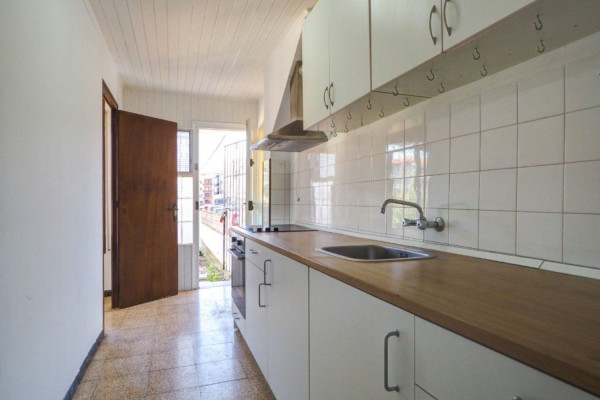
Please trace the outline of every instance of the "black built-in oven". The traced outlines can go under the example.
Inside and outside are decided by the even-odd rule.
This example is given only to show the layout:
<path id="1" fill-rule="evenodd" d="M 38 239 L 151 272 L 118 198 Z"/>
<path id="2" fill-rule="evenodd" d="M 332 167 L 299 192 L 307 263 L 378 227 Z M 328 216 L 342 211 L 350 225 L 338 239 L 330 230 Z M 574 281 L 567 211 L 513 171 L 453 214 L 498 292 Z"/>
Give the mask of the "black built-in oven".
<path id="1" fill-rule="evenodd" d="M 232 262 L 231 265 L 231 291 L 232 299 L 234 303 L 244 319 L 245 319 L 246 315 L 245 288 L 245 239 L 241 236 L 238 237 L 232 236 L 231 248 L 228 250 L 231 255 Z"/>

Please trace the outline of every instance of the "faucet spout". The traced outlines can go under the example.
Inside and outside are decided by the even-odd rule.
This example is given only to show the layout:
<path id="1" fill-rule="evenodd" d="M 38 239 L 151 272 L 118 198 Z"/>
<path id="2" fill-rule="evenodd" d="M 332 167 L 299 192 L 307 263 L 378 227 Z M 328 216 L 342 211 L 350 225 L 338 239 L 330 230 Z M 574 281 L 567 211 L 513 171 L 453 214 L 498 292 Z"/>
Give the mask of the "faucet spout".
<path id="1" fill-rule="evenodd" d="M 385 214 L 385 209 L 387 205 L 391 203 L 409 206 L 416 208 L 419 213 L 419 219 L 424 221 L 425 217 L 423 211 L 419 204 L 412 202 L 401 200 L 391 198 L 386 200 L 385 200 L 381 207 L 380 212 L 380 213 Z"/>
<path id="2" fill-rule="evenodd" d="M 424 230 L 428 228 L 432 228 L 439 232 L 443 231 L 445 226 L 444 220 L 440 217 L 438 217 L 431 221 L 427 220 L 420 205 L 416 203 L 407 201 L 390 198 L 384 201 L 380 209 L 380 213 L 385 214 L 385 210 L 387 205 L 391 203 L 409 206 L 417 209 L 419 216 L 417 220 L 412 220 L 407 218 L 403 218 L 402 226 L 406 227 L 411 226 L 416 226 L 419 230 Z"/>

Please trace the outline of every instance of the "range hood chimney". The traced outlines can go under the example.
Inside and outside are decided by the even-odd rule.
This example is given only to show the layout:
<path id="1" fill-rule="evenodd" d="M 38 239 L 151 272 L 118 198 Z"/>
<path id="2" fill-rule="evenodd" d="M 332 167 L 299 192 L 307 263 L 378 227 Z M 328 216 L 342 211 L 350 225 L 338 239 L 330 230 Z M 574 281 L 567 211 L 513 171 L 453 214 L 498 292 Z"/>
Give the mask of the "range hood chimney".
<path id="1" fill-rule="evenodd" d="M 281 126 L 250 147 L 251 150 L 296 152 L 300 152 L 327 141 L 326 135 L 322 132 L 304 131 L 303 124 L 302 69 L 302 61 L 297 61 L 294 65 L 286 89 L 289 93 L 289 109 L 287 109 L 285 98 L 280 107 L 275 124 Z M 279 123 L 284 120 L 283 124 Z"/>

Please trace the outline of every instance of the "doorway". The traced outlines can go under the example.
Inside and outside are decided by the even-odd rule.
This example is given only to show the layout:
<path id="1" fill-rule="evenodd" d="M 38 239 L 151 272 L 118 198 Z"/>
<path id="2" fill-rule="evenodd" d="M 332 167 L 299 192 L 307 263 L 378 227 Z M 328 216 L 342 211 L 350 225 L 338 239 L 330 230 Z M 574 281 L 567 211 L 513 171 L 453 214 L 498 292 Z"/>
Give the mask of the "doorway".
<path id="1" fill-rule="evenodd" d="M 112 294 L 113 234 L 113 190 L 112 159 L 113 149 L 112 147 L 115 124 L 116 113 L 118 109 L 118 104 L 104 81 L 102 83 L 102 177 L 103 231 L 103 285 L 104 297 L 109 300 L 105 304 L 105 308 L 110 306 L 110 297 Z"/>

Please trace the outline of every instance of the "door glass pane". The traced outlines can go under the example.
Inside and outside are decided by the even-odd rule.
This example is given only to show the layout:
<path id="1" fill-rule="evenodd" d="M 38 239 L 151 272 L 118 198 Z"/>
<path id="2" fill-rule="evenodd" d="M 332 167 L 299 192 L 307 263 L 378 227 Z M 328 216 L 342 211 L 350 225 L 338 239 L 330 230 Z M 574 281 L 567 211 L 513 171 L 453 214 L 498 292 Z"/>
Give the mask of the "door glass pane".
<path id="1" fill-rule="evenodd" d="M 193 176 L 178 176 L 178 206 L 179 210 L 178 215 L 177 229 L 178 233 L 178 244 L 193 244 L 193 210 L 194 206 L 193 197 Z"/>
<path id="2" fill-rule="evenodd" d="M 191 135 L 189 131 L 177 131 L 177 168 L 178 172 L 190 172 L 190 137 Z"/>

